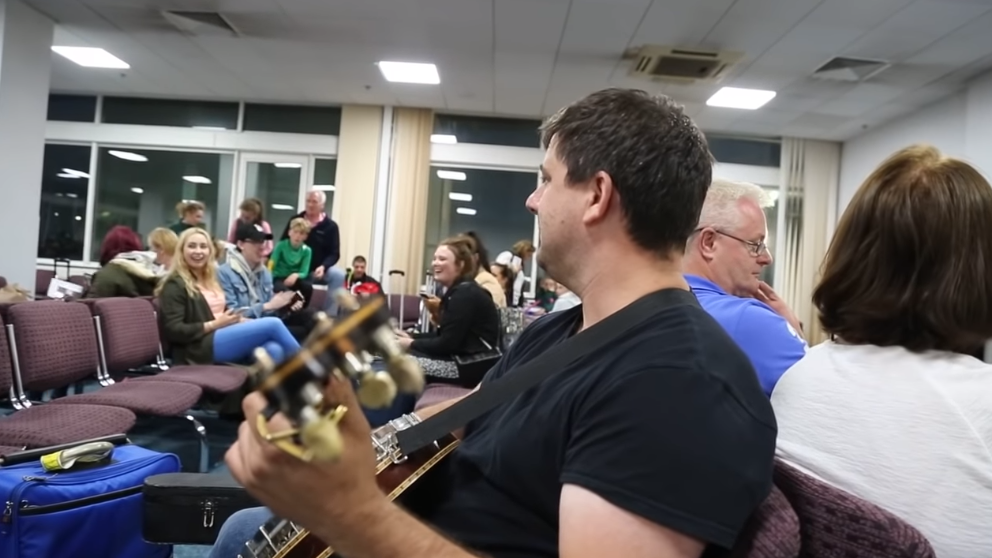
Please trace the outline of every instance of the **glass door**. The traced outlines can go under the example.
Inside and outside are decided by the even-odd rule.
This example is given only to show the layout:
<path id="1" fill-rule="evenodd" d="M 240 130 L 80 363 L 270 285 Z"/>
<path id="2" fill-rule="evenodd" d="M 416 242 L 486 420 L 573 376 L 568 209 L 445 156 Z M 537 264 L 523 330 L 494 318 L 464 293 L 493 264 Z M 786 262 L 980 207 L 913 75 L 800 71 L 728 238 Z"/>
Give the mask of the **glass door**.
<path id="1" fill-rule="evenodd" d="M 240 159 L 238 192 L 240 196 L 233 206 L 232 221 L 238 217 L 238 207 L 243 199 L 253 197 L 261 200 L 263 207 L 263 218 L 270 223 L 273 234 L 277 240 L 295 214 L 302 210 L 310 172 L 310 158 L 303 155 L 270 154 L 258 153 L 242 153 Z"/>

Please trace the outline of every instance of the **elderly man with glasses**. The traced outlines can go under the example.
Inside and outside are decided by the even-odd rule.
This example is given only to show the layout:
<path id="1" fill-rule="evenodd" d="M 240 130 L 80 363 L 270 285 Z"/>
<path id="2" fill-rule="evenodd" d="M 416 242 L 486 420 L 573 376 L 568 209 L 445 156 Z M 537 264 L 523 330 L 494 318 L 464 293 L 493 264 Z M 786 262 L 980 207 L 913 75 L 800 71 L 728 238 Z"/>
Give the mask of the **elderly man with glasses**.
<path id="1" fill-rule="evenodd" d="M 800 324 L 790 309 L 760 277 L 763 269 L 773 261 L 766 243 L 767 223 L 763 208 L 772 205 L 772 199 L 762 187 L 753 184 L 714 180 L 707 194 L 698 225 L 687 244 L 683 267 L 686 279 L 703 307 L 719 323 L 750 358 L 766 395 L 770 395 L 777 381 L 787 369 L 804 356 L 807 346 L 802 336 Z"/>

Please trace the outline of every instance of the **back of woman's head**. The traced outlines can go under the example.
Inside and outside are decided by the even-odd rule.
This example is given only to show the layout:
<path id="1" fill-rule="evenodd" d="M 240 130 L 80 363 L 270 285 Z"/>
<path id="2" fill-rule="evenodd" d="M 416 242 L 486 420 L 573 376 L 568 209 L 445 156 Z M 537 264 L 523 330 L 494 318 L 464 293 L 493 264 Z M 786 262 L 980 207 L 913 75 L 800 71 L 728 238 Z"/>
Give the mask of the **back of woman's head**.
<path id="1" fill-rule="evenodd" d="M 243 200 L 239 206 L 239 209 L 244 212 L 254 216 L 253 223 L 260 224 L 264 221 L 264 206 L 260 199 L 252 197 Z"/>
<path id="2" fill-rule="evenodd" d="M 471 240 L 464 236 L 458 236 L 443 240 L 440 245 L 445 246 L 451 251 L 455 259 L 455 263 L 459 268 L 459 277 L 466 280 L 474 280 L 478 272 L 478 266 L 473 248 L 474 246 Z"/>
<path id="3" fill-rule="evenodd" d="M 914 146 L 899 151 L 879 166 L 860 187 L 840 220 L 822 267 L 822 277 L 812 296 L 825 331 L 848 343 L 904 347 L 912 351 L 939 350 L 970 353 L 992 336 L 992 188 L 977 170 L 960 160 L 944 156 L 930 146 Z"/>
<path id="4" fill-rule="evenodd" d="M 512 253 L 517 256 L 525 259 L 528 258 L 535 253 L 535 246 L 531 240 L 520 240 L 513 244 L 512 249 Z"/>
<path id="5" fill-rule="evenodd" d="M 489 254 L 481 239 L 475 231 L 468 231 L 463 234 L 473 242 L 473 250 L 477 257 L 477 261 L 479 269 L 489 271 L 490 265 Z"/>
<path id="6" fill-rule="evenodd" d="M 205 211 L 206 207 L 203 203 L 195 200 L 180 201 L 176 206 L 176 211 L 180 220 L 187 216 L 198 211 Z"/>
<path id="7" fill-rule="evenodd" d="M 99 262 L 102 267 L 120 254 L 128 252 L 139 251 L 143 249 L 141 237 L 128 226 L 118 225 L 111 228 L 106 234 L 101 243 L 99 258 Z"/>
<path id="8" fill-rule="evenodd" d="M 165 252 L 171 255 L 175 252 L 178 241 L 178 235 L 170 229 L 163 227 L 157 227 L 150 232 L 148 236 L 148 243 L 152 250 Z"/>

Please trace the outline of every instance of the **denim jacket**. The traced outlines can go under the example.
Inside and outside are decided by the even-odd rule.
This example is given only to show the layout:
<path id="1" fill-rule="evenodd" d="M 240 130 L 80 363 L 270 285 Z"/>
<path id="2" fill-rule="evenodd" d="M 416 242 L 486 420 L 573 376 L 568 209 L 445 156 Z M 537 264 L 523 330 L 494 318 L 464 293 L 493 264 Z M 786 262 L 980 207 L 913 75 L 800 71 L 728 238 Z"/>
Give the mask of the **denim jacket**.
<path id="1" fill-rule="evenodd" d="M 233 258 L 241 255 L 233 252 L 229 256 L 227 262 L 218 267 L 217 278 L 225 294 L 227 307 L 233 309 L 251 307 L 244 315 L 249 318 L 258 318 L 276 314 L 263 311 L 263 305 L 273 298 L 273 286 L 271 274 L 265 265 L 257 267 L 253 272 L 241 271 L 247 266 L 237 265 L 232 266 Z M 257 298 L 256 303 L 252 303 L 250 280 L 246 273 L 253 273 Z M 242 263 L 243 258 L 239 258 Z"/>

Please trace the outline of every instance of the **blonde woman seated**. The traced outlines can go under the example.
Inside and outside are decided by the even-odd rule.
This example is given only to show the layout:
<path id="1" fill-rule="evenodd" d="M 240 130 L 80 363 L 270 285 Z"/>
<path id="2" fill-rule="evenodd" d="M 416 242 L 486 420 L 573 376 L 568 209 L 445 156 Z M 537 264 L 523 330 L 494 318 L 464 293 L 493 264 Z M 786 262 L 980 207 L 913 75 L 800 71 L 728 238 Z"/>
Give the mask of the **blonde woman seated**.
<path id="1" fill-rule="evenodd" d="M 940 558 L 975 558 L 992 554 L 992 366 L 973 357 L 992 335 L 992 186 L 971 166 L 928 147 L 912 147 L 895 154 L 875 171 L 858 190 L 841 219 L 822 268 L 822 279 L 812 294 L 824 329 L 833 339 L 814 347 L 782 376 L 770 398 L 778 423 L 778 452 L 781 459 L 833 485 L 889 510 L 917 528 L 928 538 Z"/>
<path id="2" fill-rule="evenodd" d="M 158 288 L 160 324 L 164 335 L 171 345 L 173 357 L 176 362 L 187 364 L 235 363 L 249 361 L 256 347 L 263 347 L 277 363 L 298 351 L 299 344 L 279 318 L 273 317 L 246 319 L 241 313 L 244 309 L 229 308 L 224 293 L 217 280 L 215 245 L 206 232 L 198 228 L 189 228 L 180 235 L 172 269 Z"/>
<path id="3" fill-rule="evenodd" d="M 438 329 L 436 333 L 411 335 L 404 332 L 399 332 L 399 343 L 418 359 L 430 382 L 445 383 L 473 389 L 478 384 L 486 370 L 481 370 L 486 366 L 474 366 L 472 375 L 468 376 L 467 367 L 459 368 L 455 361 L 457 357 L 476 357 L 493 353 L 498 349 L 500 322 L 498 311 L 489 293 L 475 281 L 476 265 L 471 246 L 464 236 L 443 241 L 435 251 L 432 264 L 435 281 L 446 289 L 440 300 Z"/>

